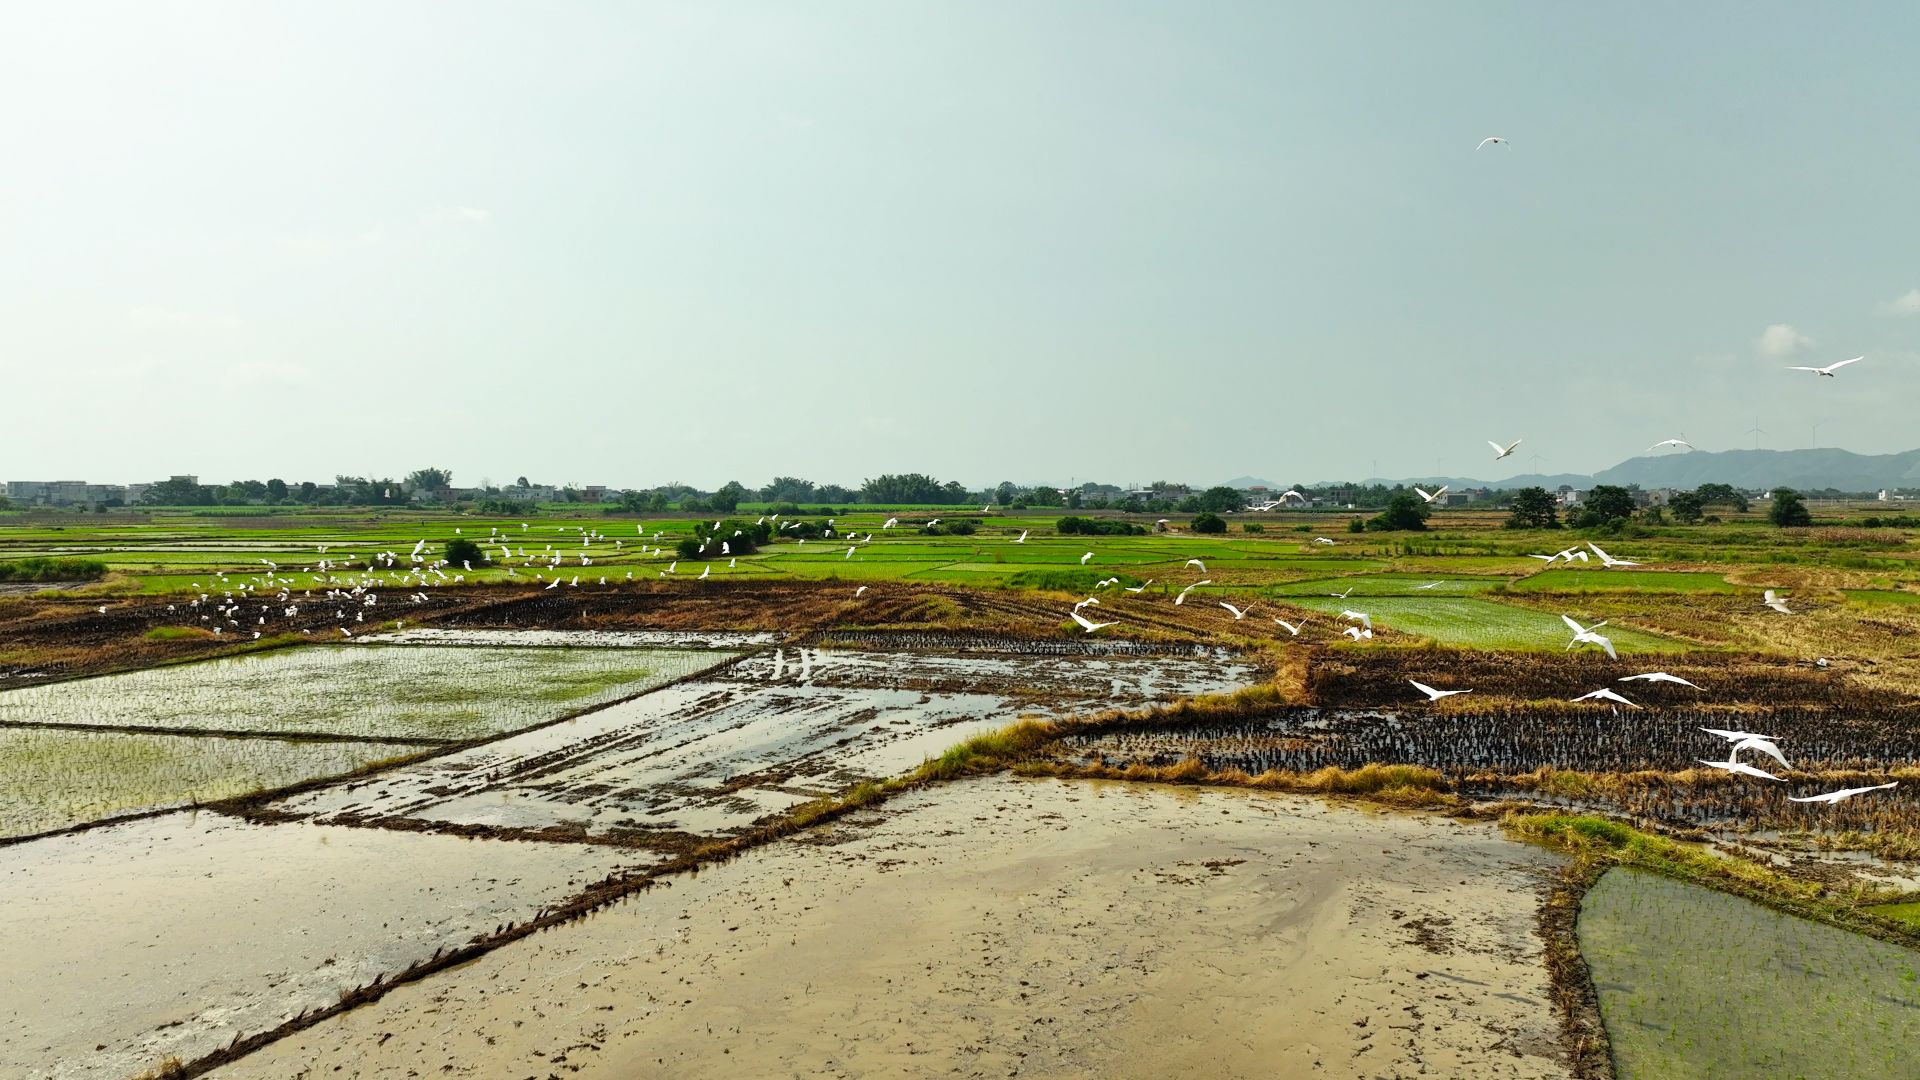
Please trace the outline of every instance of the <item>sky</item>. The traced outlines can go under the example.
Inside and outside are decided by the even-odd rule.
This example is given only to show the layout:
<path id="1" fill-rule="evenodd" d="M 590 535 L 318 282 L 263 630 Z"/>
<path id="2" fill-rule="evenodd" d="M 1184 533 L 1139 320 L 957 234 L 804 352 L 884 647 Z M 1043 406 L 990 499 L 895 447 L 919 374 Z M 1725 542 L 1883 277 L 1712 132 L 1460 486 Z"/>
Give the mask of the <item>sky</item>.
<path id="1" fill-rule="evenodd" d="M 325 479 L 450 467 L 457 483 L 760 484 L 779 474 L 852 485 L 883 472 L 919 471 L 965 483 L 1338 478 L 1597 471 L 1677 434 L 1703 449 L 1824 445 L 1877 454 L 1920 447 L 1912 411 L 1920 381 L 1920 80 L 1911 64 L 1920 8 L 1910 4 L 1159 3 L 953 2 L 419 4 L 143 2 L 0 7 L 0 468 L 0 479 Z M 1867 355 L 1834 380 L 1783 370 Z M 1487 439 L 1522 446 L 1496 466 Z"/>

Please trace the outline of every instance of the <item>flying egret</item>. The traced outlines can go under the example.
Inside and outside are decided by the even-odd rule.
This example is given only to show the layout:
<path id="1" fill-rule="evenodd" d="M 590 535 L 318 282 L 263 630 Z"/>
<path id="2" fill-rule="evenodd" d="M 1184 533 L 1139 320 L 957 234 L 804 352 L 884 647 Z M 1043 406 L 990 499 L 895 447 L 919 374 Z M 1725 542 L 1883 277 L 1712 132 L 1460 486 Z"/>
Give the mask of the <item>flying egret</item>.
<path id="1" fill-rule="evenodd" d="M 1435 701 L 1448 696 L 1473 692 L 1469 690 L 1440 690 L 1416 680 L 1408 679 L 1409 683 L 1415 688 L 1427 696 L 1429 701 Z"/>
<path id="2" fill-rule="evenodd" d="M 1869 792 L 1894 788 L 1899 785 L 1897 781 L 1879 785 L 1842 789 L 1827 793 L 1808 797 L 1789 797 L 1789 801 L 1804 803 L 1822 802 L 1832 805 L 1854 796 Z"/>
<path id="3" fill-rule="evenodd" d="M 1782 778 L 1741 762 L 1735 761 L 1730 759 L 1726 761 L 1711 761 L 1704 759 L 1697 759 L 1701 764 L 1738 774 L 1752 776 L 1758 778 L 1784 782 Z"/>
<path id="4" fill-rule="evenodd" d="M 1019 537 L 1011 542 L 1014 543 L 1025 543 L 1030 531 L 1031 530 L 1023 530 Z"/>
<path id="5" fill-rule="evenodd" d="M 1823 377 L 1836 377 L 1834 373 L 1840 368 L 1862 360 L 1865 356 L 1859 356 L 1835 363 L 1824 367 L 1796 366 L 1788 366 L 1787 370 L 1797 370 L 1810 372 Z"/>
<path id="6" fill-rule="evenodd" d="M 1448 485 L 1443 485 L 1437 490 L 1430 494 L 1417 486 L 1413 488 L 1414 492 L 1421 497 L 1424 503 L 1430 504 L 1446 493 L 1449 489 Z"/>
<path id="7" fill-rule="evenodd" d="M 889 518 L 883 525 L 883 531 L 895 527 L 898 523 L 898 518 Z"/>
<path id="8" fill-rule="evenodd" d="M 1504 137 L 1490 136 L 1481 141 L 1476 147 L 1476 150 L 1481 149 L 1488 145 L 1493 144 L 1504 145 L 1510 147 L 1510 141 Z"/>
<path id="9" fill-rule="evenodd" d="M 1151 585 L 1155 579 L 1149 579 L 1139 587 L 1124 587 L 1126 592 L 1137 594 L 1143 592 L 1145 588 Z"/>
<path id="10" fill-rule="evenodd" d="M 711 568 L 710 564 L 702 568 L 703 569 L 697 580 L 704 580 L 709 576 Z"/>
<path id="11" fill-rule="evenodd" d="M 1232 613 L 1236 621 L 1243 619 L 1248 610 L 1249 612 L 1253 605 L 1249 605 L 1246 609 L 1242 609 L 1223 601 L 1220 606 Z"/>
<path id="12" fill-rule="evenodd" d="M 1079 560 L 1080 564 L 1084 566 L 1094 555 L 1094 553 L 1088 550 Z"/>
<path id="13" fill-rule="evenodd" d="M 1076 610 L 1070 613 L 1073 619 L 1089 634 L 1101 628 L 1114 625 L 1114 622 L 1094 623 L 1083 616 Z"/>
<path id="14" fill-rule="evenodd" d="M 1783 768 L 1792 769 L 1791 765 L 1784 757 L 1775 743 L 1769 739 L 1755 734 L 1732 744 L 1728 752 L 1729 760 L 1735 759 L 1741 750 L 1754 750 L 1765 754 L 1775 759 Z"/>
<path id="15" fill-rule="evenodd" d="M 864 585 L 857 587 L 855 595 L 857 599 L 868 590 L 869 586 Z"/>
<path id="16" fill-rule="evenodd" d="M 1603 700 L 1625 705 L 1637 709 L 1641 707 L 1609 689 L 1602 688 L 1569 700 L 1574 702 L 1589 700 Z"/>
<path id="17" fill-rule="evenodd" d="M 1774 590 L 1768 589 L 1764 591 L 1763 602 L 1764 606 L 1783 614 L 1794 614 L 1791 610 L 1787 608 L 1782 598 L 1778 596 Z"/>
<path id="18" fill-rule="evenodd" d="M 1499 460 L 1511 455 L 1513 451 L 1523 440 L 1517 439 L 1514 442 L 1504 447 L 1488 439 L 1488 444 L 1495 452 L 1495 460 Z"/>
<path id="19" fill-rule="evenodd" d="M 1312 542 L 1323 545 L 1331 546 L 1336 544 L 1336 541 L 1325 537 L 1316 536 Z"/>
<path id="20" fill-rule="evenodd" d="M 1589 548 L 1601 558 L 1603 567 L 1626 566 L 1636 566 L 1641 564 L 1637 562 L 1615 558 L 1606 553 L 1591 541 L 1587 541 Z"/>
<path id="21" fill-rule="evenodd" d="M 1288 631 L 1291 636 L 1297 636 L 1300 631 L 1301 626 L 1305 625 L 1304 623 L 1297 625 L 1287 622 L 1275 616 L 1273 621 L 1280 626 Z"/>
<path id="22" fill-rule="evenodd" d="M 845 558 L 847 559 L 851 559 L 856 550 L 856 546 L 850 545 L 847 550 Z"/>
<path id="23" fill-rule="evenodd" d="M 1347 619 L 1360 621 L 1366 627 L 1370 630 L 1371 626 L 1370 616 L 1366 613 L 1352 610 L 1341 610 L 1340 616 Z"/>
<path id="24" fill-rule="evenodd" d="M 1205 579 L 1188 586 L 1179 593 L 1175 601 L 1175 605 L 1178 606 L 1182 604 L 1189 593 L 1198 587 L 1205 585 L 1210 584 L 1210 579 Z"/>
<path id="25" fill-rule="evenodd" d="M 1568 616 L 1561 614 L 1564 623 L 1572 630 L 1574 635 L 1565 648 L 1570 649 L 1578 644 L 1594 644 L 1606 651 L 1610 658 L 1617 658 L 1617 653 L 1613 644 L 1609 638 L 1592 632 L 1608 623 L 1604 620 L 1589 627 L 1584 627 Z"/>
<path id="26" fill-rule="evenodd" d="M 1110 577 L 1095 584 L 1095 589 L 1110 587 L 1119 584 L 1120 580 L 1118 577 Z"/>
<path id="27" fill-rule="evenodd" d="M 1424 591 L 1433 589 L 1444 583 L 1440 581 L 1436 581 L 1423 585 L 1415 587 L 1415 591 Z"/>
<path id="28" fill-rule="evenodd" d="M 1342 633 L 1351 637 L 1357 642 L 1363 639 L 1370 639 L 1374 636 L 1371 629 L 1363 629 L 1359 627 L 1349 626 L 1342 631 Z"/>
<path id="29" fill-rule="evenodd" d="M 1200 572 L 1204 574 L 1206 572 L 1206 568 L 1203 562 L 1196 558 L 1191 558 L 1185 562 L 1185 566 L 1193 566 L 1198 568 Z"/>
<path id="30" fill-rule="evenodd" d="M 1671 438 L 1655 443 L 1642 452 L 1649 453 L 1660 448 L 1672 446 L 1683 446 L 1690 450 L 1695 450 L 1694 446 L 1682 438 Z"/>
<path id="31" fill-rule="evenodd" d="M 1622 677 L 1616 681 L 1633 681 L 1666 682 L 1684 685 L 1696 689 L 1702 689 L 1686 679 L 1661 671 L 1657 671 Z"/>
<path id="32" fill-rule="evenodd" d="M 1329 597 L 1344 599 L 1350 595 L 1354 587 L 1352 584 L 1345 591 L 1337 593 L 1329 593 Z"/>
<path id="33" fill-rule="evenodd" d="M 1074 606 L 1074 610 L 1077 611 L 1088 605 L 1099 605 L 1100 601 L 1094 597 L 1089 597 L 1077 602 Z"/>

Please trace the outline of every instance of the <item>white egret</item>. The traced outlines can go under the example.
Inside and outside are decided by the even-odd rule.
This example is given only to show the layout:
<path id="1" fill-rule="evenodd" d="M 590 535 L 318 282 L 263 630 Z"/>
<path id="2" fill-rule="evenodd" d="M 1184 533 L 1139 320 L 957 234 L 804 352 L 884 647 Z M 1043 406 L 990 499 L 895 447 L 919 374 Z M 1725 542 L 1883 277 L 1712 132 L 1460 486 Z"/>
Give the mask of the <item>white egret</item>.
<path id="1" fill-rule="evenodd" d="M 1330 546 L 1335 545 L 1336 541 L 1325 537 L 1316 536 L 1313 542 L 1318 544 Z"/>
<path id="2" fill-rule="evenodd" d="M 1503 137 L 1491 136 L 1484 139 L 1476 146 L 1476 150 L 1481 149 L 1488 145 L 1493 144 L 1504 145 L 1510 148 L 1510 144 L 1509 140 Z"/>
<path id="3" fill-rule="evenodd" d="M 1220 606 L 1232 613 L 1236 621 L 1243 619 L 1246 613 L 1252 609 L 1253 605 L 1249 605 L 1244 609 L 1238 608 L 1231 604 L 1223 601 Z"/>
<path id="4" fill-rule="evenodd" d="M 1564 623 L 1572 630 L 1574 635 L 1565 648 L 1570 649 L 1578 644 L 1593 644 L 1602 648 L 1612 658 L 1617 659 L 1617 653 L 1613 644 L 1609 638 L 1592 632 L 1608 623 L 1604 620 L 1589 627 L 1584 627 L 1564 613 L 1561 617 Z"/>
<path id="5" fill-rule="evenodd" d="M 1099 605 L 1100 601 L 1094 597 L 1089 597 L 1077 602 L 1074 606 L 1074 610 L 1077 611 L 1088 605 Z"/>
<path id="6" fill-rule="evenodd" d="M 1440 690 L 1416 680 L 1408 679 L 1409 683 L 1415 688 L 1427 696 L 1429 701 L 1435 701 L 1445 697 L 1458 694 L 1471 693 L 1471 689 L 1463 690 Z"/>
<path id="7" fill-rule="evenodd" d="M 1690 450 L 1695 450 L 1694 446 L 1682 438 L 1671 438 L 1655 443 L 1642 452 L 1647 453 L 1664 447 L 1675 446 L 1683 446 Z"/>
<path id="8" fill-rule="evenodd" d="M 1438 581 L 1415 587 L 1415 591 L 1424 591 L 1431 590 L 1443 584 L 1443 582 Z"/>
<path id="9" fill-rule="evenodd" d="M 1287 622 L 1275 616 L 1273 621 L 1280 626 L 1288 631 L 1291 636 L 1297 636 L 1300 631 L 1301 626 L 1305 625 L 1304 623 L 1297 625 Z"/>
<path id="10" fill-rule="evenodd" d="M 1012 541 L 1012 543 L 1025 543 L 1031 530 L 1023 530 L 1019 537 Z"/>
<path id="11" fill-rule="evenodd" d="M 1602 559 L 1603 567 L 1628 566 L 1636 566 L 1641 564 L 1637 562 L 1615 558 L 1606 553 L 1591 541 L 1587 541 L 1589 548 Z"/>
<path id="12" fill-rule="evenodd" d="M 883 525 L 883 531 L 895 527 L 898 523 L 898 518 L 889 518 Z"/>
<path id="13" fill-rule="evenodd" d="M 710 563 L 703 568 L 703 569 L 697 580 L 705 580 L 709 576 L 711 568 Z"/>
<path id="14" fill-rule="evenodd" d="M 1788 370 L 1807 371 L 1823 377 L 1836 377 L 1835 373 L 1838 369 L 1864 359 L 1864 355 L 1852 358 L 1823 367 L 1797 366 L 1787 366 Z"/>
<path id="15" fill-rule="evenodd" d="M 1513 451 L 1523 440 L 1517 439 L 1503 448 L 1501 445 L 1490 440 L 1487 441 L 1489 446 L 1495 451 L 1495 460 L 1499 460 L 1511 455 Z"/>
<path id="16" fill-rule="evenodd" d="M 1125 591 L 1136 594 L 1143 592 L 1145 588 L 1151 585 L 1155 579 L 1149 579 L 1139 587 L 1125 587 Z"/>
<path id="17" fill-rule="evenodd" d="M 853 556 L 856 550 L 856 546 L 850 545 L 846 553 L 845 558 L 850 560 Z"/>
<path id="18" fill-rule="evenodd" d="M 1076 610 L 1070 613 L 1075 622 L 1079 624 L 1089 634 L 1104 627 L 1114 625 L 1114 622 L 1094 623 L 1083 616 Z"/>
<path id="19" fill-rule="evenodd" d="M 1329 593 L 1328 596 L 1335 598 L 1345 599 L 1350 595 L 1354 587 L 1352 584 L 1347 589 L 1338 593 Z"/>
<path id="20" fill-rule="evenodd" d="M 1786 605 L 1783 599 L 1777 595 L 1771 588 L 1764 591 L 1763 602 L 1764 606 L 1783 614 L 1794 614 Z"/>
<path id="21" fill-rule="evenodd" d="M 1576 702 L 1588 700 L 1603 700 L 1625 705 L 1637 709 L 1641 707 L 1620 695 L 1610 689 L 1602 688 L 1569 700 Z"/>
<path id="22" fill-rule="evenodd" d="M 1755 750 L 1776 759 L 1784 769 L 1792 767 L 1774 742 L 1764 737 L 1750 734 L 1748 737 L 1733 743 L 1728 751 L 1729 760 L 1735 759 L 1741 750 Z"/>
<path id="23" fill-rule="evenodd" d="M 1738 774 L 1752 776 L 1758 778 L 1784 782 L 1782 778 L 1741 762 L 1735 761 L 1730 759 L 1726 761 L 1712 761 L 1704 759 L 1697 759 L 1701 764 Z"/>
<path id="24" fill-rule="evenodd" d="M 1808 797 L 1789 797 L 1789 801 L 1803 803 L 1822 802 L 1831 805 L 1860 794 L 1880 790 L 1890 789 L 1898 786 L 1898 781 L 1879 785 L 1842 789 L 1827 793 Z"/>
<path id="25" fill-rule="evenodd" d="M 1357 642 L 1363 639 L 1371 639 L 1373 636 L 1373 632 L 1370 628 L 1364 629 L 1359 627 L 1349 626 L 1342 631 L 1342 633 L 1351 637 Z"/>
<path id="26" fill-rule="evenodd" d="M 1661 671 L 1657 671 L 1622 677 L 1616 681 L 1631 681 L 1668 682 L 1687 686 L 1696 689 L 1702 689 L 1686 679 Z"/>
<path id="27" fill-rule="evenodd" d="M 1366 613 L 1352 610 L 1343 610 L 1339 613 L 1341 617 L 1359 621 L 1370 630 L 1371 626 L 1370 616 Z"/>
<path id="28" fill-rule="evenodd" d="M 1197 567 L 1201 573 L 1205 574 L 1206 568 L 1203 562 L 1196 558 L 1191 558 L 1183 565 Z"/>
<path id="29" fill-rule="evenodd" d="M 1417 486 L 1413 488 L 1414 492 L 1421 497 L 1424 503 L 1430 504 L 1445 494 L 1449 489 L 1448 485 L 1443 485 L 1437 490 L 1430 494 Z"/>
<path id="30" fill-rule="evenodd" d="M 868 590 L 869 586 L 865 585 L 857 587 L 855 595 L 857 599 L 860 597 Z"/>
<path id="31" fill-rule="evenodd" d="M 1189 593 L 1198 587 L 1210 584 L 1210 579 L 1205 579 L 1188 586 L 1178 594 L 1174 603 L 1177 607 L 1182 604 Z"/>
<path id="32" fill-rule="evenodd" d="M 1084 566 L 1094 556 L 1094 552 L 1088 551 L 1079 560 L 1080 564 Z"/>

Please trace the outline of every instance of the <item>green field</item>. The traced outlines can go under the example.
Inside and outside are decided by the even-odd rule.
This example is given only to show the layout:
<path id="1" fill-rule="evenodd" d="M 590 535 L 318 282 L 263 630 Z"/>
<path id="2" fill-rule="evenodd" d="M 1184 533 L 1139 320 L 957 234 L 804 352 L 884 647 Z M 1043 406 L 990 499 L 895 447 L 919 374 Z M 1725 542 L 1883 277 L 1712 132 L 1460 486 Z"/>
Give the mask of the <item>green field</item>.
<path id="1" fill-rule="evenodd" d="M 426 748 L 401 744 L 139 734 L 115 731 L 91 732 L 27 727 L 0 729 L 0 838 L 44 832 L 135 811 L 233 797 L 317 777 L 335 775 Z"/>
<path id="2" fill-rule="evenodd" d="M 1810 1079 L 1913 1076 L 1913 1048 L 1920 1045 L 1920 953 L 1773 911 L 1755 903 L 1636 869 L 1609 870 L 1585 897 L 1578 922 L 1579 945 L 1592 973 L 1620 1079 L 1791 1077 Z"/>
<path id="3" fill-rule="evenodd" d="M 1634 568 L 1596 569 L 1578 568 L 1555 568 L 1538 572 L 1514 581 L 1509 588 L 1515 591 L 1569 593 L 1617 591 L 1650 593 L 1673 592 L 1705 592 L 1728 593 L 1754 591 L 1751 586 L 1733 586 L 1719 573 L 1649 570 Z"/>
<path id="4" fill-rule="evenodd" d="M 1382 628 L 1432 639 L 1438 644 L 1473 648 L 1563 650 L 1571 635 L 1561 621 L 1553 615 L 1479 599 L 1438 597 L 1431 598 L 1371 597 L 1362 600 L 1357 589 L 1354 596 L 1344 600 L 1327 597 L 1288 597 L 1287 602 L 1335 616 L 1343 609 L 1364 612 L 1372 618 L 1376 632 Z M 1612 639 L 1619 652 L 1678 652 L 1690 647 L 1685 643 L 1618 625 L 1610 625 L 1601 632 Z M 1349 620 L 1334 619 L 1339 626 L 1349 625 Z"/>

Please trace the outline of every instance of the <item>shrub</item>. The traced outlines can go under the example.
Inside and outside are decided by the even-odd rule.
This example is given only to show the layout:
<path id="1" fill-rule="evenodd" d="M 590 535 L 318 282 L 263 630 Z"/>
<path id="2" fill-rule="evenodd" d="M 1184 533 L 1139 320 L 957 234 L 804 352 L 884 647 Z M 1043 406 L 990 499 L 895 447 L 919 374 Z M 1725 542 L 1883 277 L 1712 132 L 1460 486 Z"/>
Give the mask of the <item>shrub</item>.
<path id="1" fill-rule="evenodd" d="M 0 582 L 27 582 L 31 583 L 94 580 L 105 576 L 108 568 L 104 562 L 82 559 L 33 557 L 9 563 L 0 563 Z"/>
<path id="2" fill-rule="evenodd" d="M 1063 535 L 1144 535 L 1147 531 L 1144 527 L 1117 520 L 1105 519 L 1094 519 L 1078 516 L 1069 516 L 1058 519 L 1056 523 L 1056 531 Z"/>
<path id="3" fill-rule="evenodd" d="M 729 556 L 749 555 L 757 551 L 760 544 L 766 543 L 773 531 L 770 525 L 726 518 L 715 525 L 704 522 L 697 523 L 694 535 L 680 540 L 674 549 L 679 558 L 691 559 L 704 556 L 708 558 L 719 558 L 722 545 L 726 545 Z M 815 536 L 820 526 L 814 524 Z"/>
<path id="4" fill-rule="evenodd" d="M 1243 531 L 1247 533 L 1264 533 L 1264 525 L 1256 523 L 1246 523 L 1242 525 Z"/>
<path id="5" fill-rule="evenodd" d="M 477 566 L 486 560 L 486 554 L 477 543 L 464 537 L 455 537 L 447 543 L 444 556 L 448 565 L 466 565 Z"/>
<path id="6" fill-rule="evenodd" d="M 1227 530 L 1226 522 L 1216 514 L 1209 512 L 1203 512 L 1194 517 L 1190 523 L 1191 531 L 1202 534 L 1224 534 Z"/>
<path id="7" fill-rule="evenodd" d="M 1800 495 L 1794 490 L 1782 487 L 1772 491 L 1772 501 L 1769 510 L 1769 520 L 1777 527 L 1797 527 L 1811 525 L 1811 516 Z"/>
<path id="8" fill-rule="evenodd" d="M 1367 521 L 1364 528 L 1370 531 L 1422 531 L 1426 529 L 1427 508 L 1412 495 L 1403 492 L 1393 497 L 1382 513 Z"/>

